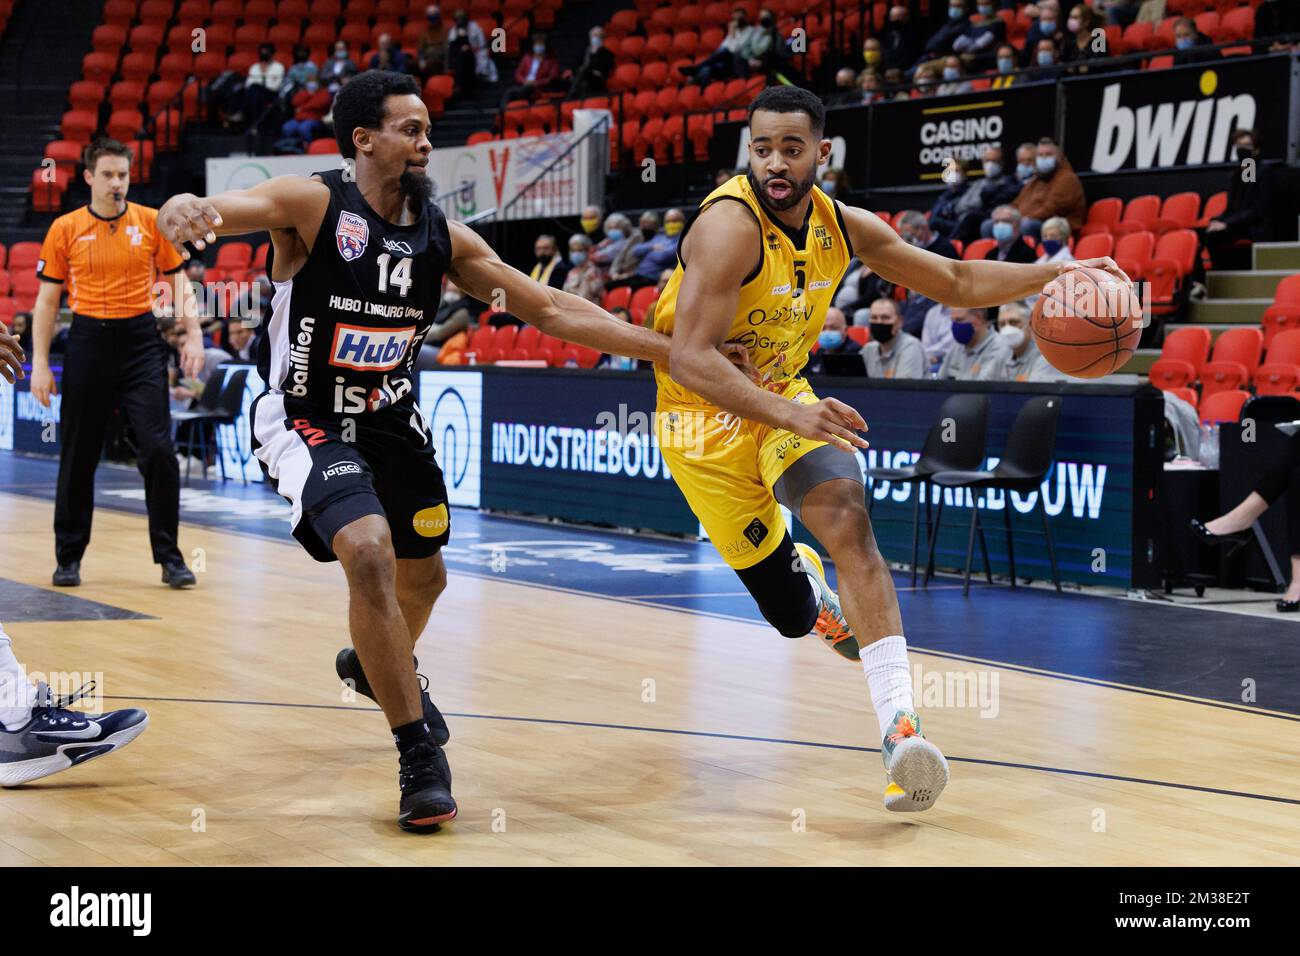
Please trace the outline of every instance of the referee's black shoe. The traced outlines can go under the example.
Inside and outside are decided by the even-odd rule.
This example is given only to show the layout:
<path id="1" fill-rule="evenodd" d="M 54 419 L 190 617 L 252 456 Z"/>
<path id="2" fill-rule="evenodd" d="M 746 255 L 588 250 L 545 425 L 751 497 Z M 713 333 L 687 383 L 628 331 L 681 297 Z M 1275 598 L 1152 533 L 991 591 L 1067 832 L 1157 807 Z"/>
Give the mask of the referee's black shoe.
<path id="1" fill-rule="evenodd" d="M 59 564 L 52 577 L 53 585 L 59 587 L 75 587 L 81 585 L 80 566 L 80 561 L 73 561 L 66 564 Z"/>
<path id="2" fill-rule="evenodd" d="M 459 810 L 451 793 L 451 773 L 447 759 L 441 747 L 428 742 L 421 742 L 400 755 L 399 781 L 402 793 L 398 821 L 400 827 L 410 832 L 432 832 L 439 829 L 439 824 L 453 819 Z"/>
<path id="3" fill-rule="evenodd" d="M 369 699 L 378 702 L 369 684 L 356 651 L 349 647 L 340 651 L 336 657 L 336 672 L 340 679 L 351 684 L 356 691 Z M 444 718 L 432 701 L 427 690 L 427 678 L 418 674 L 423 688 L 421 693 L 424 720 L 428 725 L 434 741 L 440 747 L 446 745 L 450 737 L 449 729 Z M 418 668 L 418 659 L 414 663 Z"/>
<path id="4" fill-rule="evenodd" d="M 162 562 L 162 582 L 175 589 L 181 589 L 196 586 L 196 578 L 192 571 L 186 566 L 183 560 L 177 559 L 170 561 Z"/>

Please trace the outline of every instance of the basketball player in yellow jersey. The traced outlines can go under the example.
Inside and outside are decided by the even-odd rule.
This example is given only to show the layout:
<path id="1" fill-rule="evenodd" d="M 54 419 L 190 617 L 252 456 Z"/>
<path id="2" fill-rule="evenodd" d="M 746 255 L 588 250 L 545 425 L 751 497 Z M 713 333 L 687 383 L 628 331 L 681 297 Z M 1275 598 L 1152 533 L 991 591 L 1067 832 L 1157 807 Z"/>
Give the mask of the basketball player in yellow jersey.
<path id="1" fill-rule="evenodd" d="M 844 657 L 862 662 L 883 738 L 882 753 L 889 778 L 884 805 L 894 811 L 926 810 L 948 782 L 947 760 L 920 732 L 897 599 L 888 567 L 877 550 L 865 505 L 862 472 L 853 450 L 867 445 L 858 433 L 867 426 L 856 410 L 832 398 L 818 400 L 800 374 L 834 293 L 854 255 L 884 278 L 952 306 L 987 307 L 1036 293 L 1063 270 L 1088 264 L 1127 279 L 1111 260 L 1025 265 L 983 260 L 964 262 L 940 257 L 908 244 L 872 213 L 842 205 L 813 186 L 818 167 L 829 160 L 831 141 L 822 138 L 825 111 L 817 97 L 797 87 L 766 88 L 749 107 L 750 169 L 707 196 L 681 236 L 677 267 L 657 303 L 654 328 L 672 336 L 669 362 L 656 364 L 658 441 L 674 478 L 723 558 L 735 569 L 768 621 L 788 638 L 815 634 Z M 787 506 L 829 552 L 838 570 L 843 603 L 828 586 L 817 552 L 791 541 L 779 509 Z M 715 352 L 730 339 L 746 344 L 761 376 L 757 385 Z"/>

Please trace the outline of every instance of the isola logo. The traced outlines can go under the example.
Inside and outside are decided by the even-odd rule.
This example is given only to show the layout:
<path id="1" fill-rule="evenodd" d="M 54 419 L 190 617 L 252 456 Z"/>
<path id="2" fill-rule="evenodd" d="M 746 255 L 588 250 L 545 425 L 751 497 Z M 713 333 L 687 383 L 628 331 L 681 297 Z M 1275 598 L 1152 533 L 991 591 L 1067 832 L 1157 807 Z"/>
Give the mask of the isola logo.
<path id="1" fill-rule="evenodd" d="M 414 529 L 420 536 L 430 538 L 438 537 L 447 531 L 449 527 L 449 514 L 446 504 L 442 503 L 429 508 L 422 509 L 413 516 L 412 523 Z"/>

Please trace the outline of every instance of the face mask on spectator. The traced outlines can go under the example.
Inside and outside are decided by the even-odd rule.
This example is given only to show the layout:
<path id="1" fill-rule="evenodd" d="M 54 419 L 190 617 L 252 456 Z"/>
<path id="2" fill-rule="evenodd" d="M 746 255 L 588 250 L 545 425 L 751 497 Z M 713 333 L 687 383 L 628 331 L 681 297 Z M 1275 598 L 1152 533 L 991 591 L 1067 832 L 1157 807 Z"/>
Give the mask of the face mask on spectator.
<path id="1" fill-rule="evenodd" d="M 1072 33 L 1077 33 L 1080 28 L 1080 22 L 1078 18 L 1072 18 L 1067 19 L 1067 30 Z"/>
<path id="2" fill-rule="evenodd" d="M 623 239 L 623 233 L 621 229 L 610 229 L 606 234 L 608 238 L 614 241 L 618 241 Z"/>
<path id="3" fill-rule="evenodd" d="M 950 20 L 956 20 L 962 18 L 964 15 L 964 9 L 959 6 L 950 6 L 948 13 Z"/>
<path id="4" fill-rule="evenodd" d="M 1002 168 L 1000 163 L 990 161 L 983 164 L 984 171 L 987 178 L 996 178 L 1000 176 L 1002 172 Z"/>
<path id="5" fill-rule="evenodd" d="M 580 223 L 585 233 L 590 234 L 595 232 L 597 227 L 599 224 L 599 220 L 595 218 L 581 218 Z"/>
<path id="6" fill-rule="evenodd" d="M 681 232 L 684 224 L 679 221 L 671 221 L 664 224 L 664 233 L 668 236 L 675 236 Z"/>
<path id="7" fill-rule="evenodd" d="M 1016 169 L 1017 178 L 1021 181 L 1026 181 L 1034 175 L 1036 167 L 1033 165 L 1018 163 Z"/>
<path id="8" fill-rule="evenodd" d="M 341 61 L 347 58 L 347 50 L 336 50 L 334 55 L 336 59 Z"/>
<path id="9" fill-rule="evenodd" d="M 1023 343 L 1025 339 L 1025 333 L 1023 329 L 1018 327 L 1008 325 L 999 330 L 999 333 L 1013 350 L 1020 347 Z"/>
<path id="10" fill-rule="evenodd" d="M 879 343 L 886 343 L 892 340 L 894 336 L 894 325 L 891 323 L 881 323 L 873 322 L 869 324 L 870 334 L 873 340 Z"/>
<path id="11" fill-rule="evenodd" d="M 759 24 L 766 29 L 772 27 L 774 21 L 769 15 L 760 16 Z"/>
<path id="12" fill-rule="evenodd" d="M 1195 37 L 1185 36 L 1176 38 L 1175 44 L 1176 48 L 1181 50 L 1190 48 L 1194 45 Z"/>
<path id="13" fill-rule="evenodd" d="M 1236 147 L 1234 151 L 1235 157 L 1239 162 L 1254 157 L 1254 151 L 1250 146 L 1241 145 Z"/>
<path id="14" fill-rule="evenodd" d="M 960 344 L 964 345 L 968 343 L 973 339 L 975 330 L 973 325 L 968 322 L 961 322 L 954 320 L 951 326 L 951 330 L 954 341 Z"/>
<path id="15" fill-rule="evenodd" d="M 882 59 L 882 53 L 878 50 L 872 49 L 870 50 L 864 50 L 863 56 L 866 64 L 873 67 L 878 66 Z"/>
<path id="16" fill-rule="evenodd" d="M 1002 74 L 1008 74 L 1014 72 L 1016 64 L 1013 58 L 1009 57 L 1000 57 L 997 61 L 998 70 Z"/>
<path id="17" fill-rule="evenodd" d="M 981 16 L 988 19 L 994 15 L 994 9 L 992 5 L 980 4 L 977 8 Z"/>
<path id="18" fill-rule="evenodd" d="M 306 92 L 312 93 L 316 92 L 319 85 L 317 81 L 307 81 L 305 85 Z"/>
<path id="19" fill-rule="evenodd" d="M 536 57 L 542 57 L 545 52 L 545 45 L 535 44 L 533 48 L 533 55 Z"/>
<path id="20" fill-rule="evenodd" d="M 837 347 L 844 341 L 844 334 L 836 330 L 823 330 L 820 334 L 818 340 L 822 349 L 832 349 Z"/>
<path id="21" fill-rule="evenodd" d="M 1041 248 L 1049 257 L 1054 255 L 1061 250 L 1063 244 L 1061 241 L 1052 239 L 1043 239 L 1041 243 Z"/>
<path id="22" fill-rule="evenodd" d="M 429 23 L 436 26 L 441 23 L 441 15 L 438 13 L 433 13 L 426 16 Z"/>
<path id="23" fill-rule="evenodd" d="M 943 71 L 943 77 L 945 81 L 952 82 L 960 78 L 960 71 L 954 67 L 945 67 Z"/>
<path id="24" fill-rule="evenodd" d="M 1051 34 L 1055 32 L 1057 25 L 1056 21 L 1051 19 L 1040 18 L 1040 29 L 1043 34 Z"/>
<path id="25" fill-rule="evenodd" d="M 600 37 L 590 37 L 590 45 L 592 50 L 599 50 L 603 44 L 603 39 Z"/>
<path id="26" fill-rule="evenodd" d="M 1055 157 L 1049 156 L 1037 156 L 1035 162 L 1035 167 L 1038 172 L 1045 175 L 1051 173 L 1056 168 L 1057 162 Z"/>
<path id="27" fill-rule="evenodd" d="M 1014 228 L 1010 222 L 995 222 L 992 227 L 992 236 L 1000 243 L 1008 241 L 1014 236 Z"/>
<path id="28" fill-rule="evenodd" d="M 828 195 L 833 195 L 836 184 L 834 179 L 826 179 L 821 182 L 821 189 Z"/>
<path id="29" fill-rule="evenodd" d="M 575 266 L 581 266 L 586 260 L 588 254 L 584 251 L 571 251 L 569 256 L 571 263 Z"/>
<path id="30" fill-rule="evenodd" d="M 1037 63 L 1041 66 L 1049 66 L 1054 64 L 1054 56 L 1052 52 L 1044 50 L 1037 53 Z"/>

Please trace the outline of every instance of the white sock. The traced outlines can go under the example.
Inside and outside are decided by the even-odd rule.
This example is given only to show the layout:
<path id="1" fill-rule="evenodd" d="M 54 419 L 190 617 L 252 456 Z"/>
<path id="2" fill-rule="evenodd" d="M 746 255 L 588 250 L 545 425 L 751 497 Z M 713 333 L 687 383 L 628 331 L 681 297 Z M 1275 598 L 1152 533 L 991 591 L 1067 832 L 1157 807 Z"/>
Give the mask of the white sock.
<path id="1" fill-rule="evenodd" d="M 0 724 L 7 728 L 21 727 L 29 721 L 37 689 L 29 683 L 25 669 L 17 661 L 12 651 L 11 640 L 0 624 Z"/>
<path id="2" fill-rule="evenodd" d="M 913 708 L 913 696 L 912 677 L 908 663 L 906 641 L 902 634 L 883 638 L 862 648 L 860 654 L 872 701 L 883 737 L 892 725 L 896 712 L 901 709 L 909 710 Z"/>

